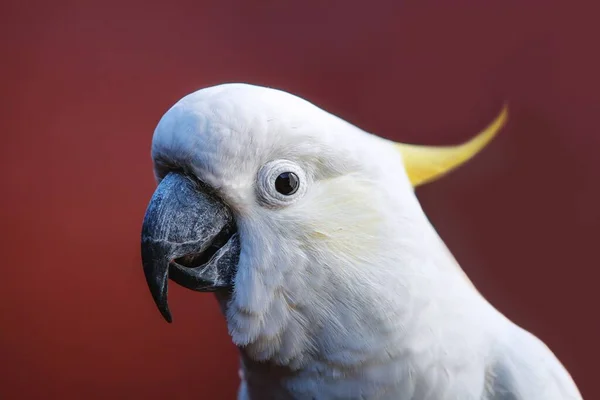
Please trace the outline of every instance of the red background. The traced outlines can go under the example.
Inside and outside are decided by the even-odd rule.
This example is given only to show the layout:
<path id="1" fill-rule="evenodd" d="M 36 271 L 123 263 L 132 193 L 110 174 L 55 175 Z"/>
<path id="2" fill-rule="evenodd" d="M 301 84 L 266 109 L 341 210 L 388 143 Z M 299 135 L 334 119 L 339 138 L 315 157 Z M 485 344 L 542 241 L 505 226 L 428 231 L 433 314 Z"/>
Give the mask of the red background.
<path id="1" fill-rule="evenodd" d="M 82 1 L 14 2 L 0 4 L 2 53 L 1 170 L 0 222 L 2 226 L 0 312 L 0 399 L 232 399 L 237 389 L 236 356 L 213 298 L 171 286 L 172 326 L 162 320 L 149 295 L 140 266 L 139 235 L 143 214 L 154 187 L 149 151 L 152 132 L 160 116 L 180 97 L 201 87 L 233 80 L 270 85 L 294 92 L 368 130 L 393 139 L 426 144 L 448 144 L 467 139 L 494 118 L 505 98 L 511 102 L 511 117 L 507 128 L 480 156 L 445 179 L 418 190 L 424 208 L 459 261 L 484 294 L 508 316 L 543 339 L 567 366 L 587 399 L 600 398 L 597 382 L 600 329 L 598 319 L 598 243 L 600 227 L 599 92 L 598 13 L 570 2 L 560 8 L 547 2 L 418 1 L 297 1 Z"/>

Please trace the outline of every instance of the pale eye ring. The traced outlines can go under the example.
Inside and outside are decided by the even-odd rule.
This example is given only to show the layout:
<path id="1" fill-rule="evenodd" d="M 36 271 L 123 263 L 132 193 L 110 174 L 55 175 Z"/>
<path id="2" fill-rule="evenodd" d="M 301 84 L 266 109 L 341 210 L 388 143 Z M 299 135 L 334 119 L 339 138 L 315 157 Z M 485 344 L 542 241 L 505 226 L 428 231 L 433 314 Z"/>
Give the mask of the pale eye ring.
<path id="1" fill-rule="evenodd" d="M 305 193 L 307 185 L 307 176 L 302 168 L 294 162 L 282 159 L 268 162 L 259 170 L 257 180 L 257 195 L 260 202 L 269 207 L 278 207 L 288 205 L 294 202 Z"/>

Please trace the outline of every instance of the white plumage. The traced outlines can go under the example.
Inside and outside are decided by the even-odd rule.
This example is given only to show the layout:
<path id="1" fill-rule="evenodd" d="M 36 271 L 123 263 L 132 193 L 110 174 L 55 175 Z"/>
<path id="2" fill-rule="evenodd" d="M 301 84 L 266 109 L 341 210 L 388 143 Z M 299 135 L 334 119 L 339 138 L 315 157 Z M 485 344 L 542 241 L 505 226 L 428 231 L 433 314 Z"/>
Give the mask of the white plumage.
<path id="1" fill-rule="evenodd" d="M 529 400 L 582 399 L 568 372 L 542 342 L 507 319 L 479 294 L 462 271 L 422 211 L 395 143 L 368 133 L 299 98 L 283 91 L 243 84 L 225 84 L 200 90 L 181 99 L 162 117 L 153 137 L 152 154 L 158 180 L 174 167 L 186 169 L 215 190 L 234 212 L 242 248 L 232 296 L 219 298 L 233 342 L 240 348 L 243 376 L 239 399 L 296 399 Z M 291 171 L 299 177 L 301 187 L 293 196 L 281 197 L 272 188 L 273 171 Z"/>

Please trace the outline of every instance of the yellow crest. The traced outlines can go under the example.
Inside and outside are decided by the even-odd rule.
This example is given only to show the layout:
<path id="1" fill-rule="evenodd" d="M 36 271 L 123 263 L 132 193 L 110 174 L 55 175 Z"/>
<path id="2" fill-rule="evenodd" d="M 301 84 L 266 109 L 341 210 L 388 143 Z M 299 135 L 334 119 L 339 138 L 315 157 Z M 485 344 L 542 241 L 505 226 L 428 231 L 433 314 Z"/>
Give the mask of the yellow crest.
<path id="1" fill-rule="evenodd" d="M 394 144 L 402 156 L 405 168 L 411 183 L 415 187 L 428 183 L 442 176 L 466 162 L 485 147 L 506 123 L 508 116 L 508 108 L 506 104 L 501 112 L 491 124 L 473 138 L 463 144 L 452 146 L 429 146 L 399 143 Z"/>

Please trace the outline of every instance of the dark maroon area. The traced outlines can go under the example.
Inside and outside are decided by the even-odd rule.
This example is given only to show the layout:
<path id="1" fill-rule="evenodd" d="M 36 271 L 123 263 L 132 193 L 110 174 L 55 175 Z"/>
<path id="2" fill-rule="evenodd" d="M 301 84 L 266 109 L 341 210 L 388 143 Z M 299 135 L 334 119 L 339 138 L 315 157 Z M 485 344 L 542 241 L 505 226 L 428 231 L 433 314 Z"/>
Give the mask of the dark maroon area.
<path id="1" fill-rule="evenodd" d="M 449 145 L 469 138 L 494 118 L 505 99 L 511 103 L 510 121 L 503 133 L 470 163 L 445 179 L 418 190 L 425 210 L 468 274 L 493 304 L 517 322 L 543 339 L 569 368 L 587 400 L 600 398 L 597 382 L 599 352 L 598 285 L 600 226 L 599 92 L 598 10 L 564 2 L 561 8 L 548 2 L 410 1 L 347 2 L 301 1 L 45 1 L 29 2 L 12 0 L 0 3 L 2 102 L 0 161 L 3 174 L 0 201 L 1 246 L 0 335 L 0 399 L 232 399 L 237 389 L 237 359 L 214 299 L 172 285 L 170 299 L 175 323 L 165 324 L 152 301 L 141 270 L 139 240 L 142 217 L 155 185 L 149 155 L 152 132 L 161 115 L 180 97 L 202 86 L 235 81 L 269 85 L 299 94 L 367 130 L 399 141 Z"/>

